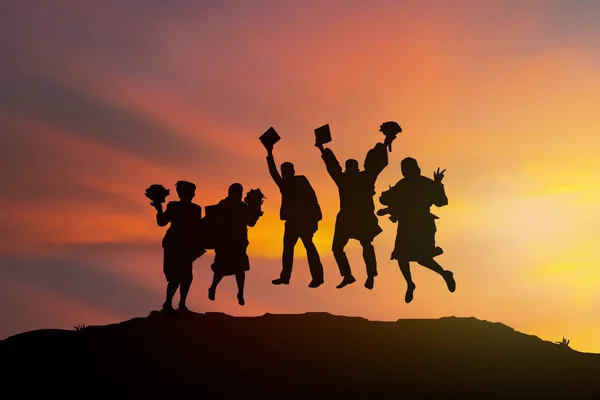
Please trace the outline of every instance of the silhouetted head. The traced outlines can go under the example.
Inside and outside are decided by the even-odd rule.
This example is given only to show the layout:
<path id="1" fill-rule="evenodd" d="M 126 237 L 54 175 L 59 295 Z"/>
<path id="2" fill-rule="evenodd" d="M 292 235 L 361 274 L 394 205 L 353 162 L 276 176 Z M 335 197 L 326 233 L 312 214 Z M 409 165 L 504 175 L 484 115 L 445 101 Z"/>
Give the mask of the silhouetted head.
<path id="1" fill-rule="evenodd" d="M 359 164 L 357 160 L 353 159 L 348 159 L 345 163 L 345 172 L 347 173 L 354 174 L 358 174 L 359 170 Z"/>
<path id="2" fill-rule="evenodd" d="M 295 171 L 294 166 L 291 162 L 285 162 L 281 164 L 281 170 L 282 178 L 284 178 L 284 179 L 293 177 L 295 175 Z"/>
<path id="3" fill-rule="evenodd" d="M 404 177 L 408 178 L 420 176 L 421 172 L 416 159 L 409 157 L 407 157 L 401 161 L 401 170 Z"/>
<path id="4" fill-rule="evenodd" d="M 243 186 L 239 183 L 235 183 L 231 185 L 230 186 L 228 190 L 228 198 L 232 199 L 233 200 L 237 200 L 242 201 L 243 193 Z"/>
<path id="5" fill-rule="evenodd" d="M 176 184 L 176 190 L 180 200 L 187 201 L 191 201 L 195 195 L 196 185 L 190 182 L 186 181 L 178 181 Z"/>

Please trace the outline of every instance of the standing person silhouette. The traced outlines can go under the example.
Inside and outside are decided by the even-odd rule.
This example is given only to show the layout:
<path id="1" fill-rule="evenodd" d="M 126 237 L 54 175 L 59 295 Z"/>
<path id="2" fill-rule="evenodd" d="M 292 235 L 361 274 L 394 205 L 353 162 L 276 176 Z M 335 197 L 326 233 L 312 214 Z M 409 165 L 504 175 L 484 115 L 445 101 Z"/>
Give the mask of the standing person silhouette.
<path id="1" fill-rule="evenodd" d="M 214 274 L 212 284 L 208 290 L 208 298 L 214 302 L 217 287 L 224 276 L 235 276 L 238 289 L 237 297 L 239 305 L 245 305 L 244 293 L 245 277 L 245 272 L 250 269 L 249 259 L 246 251 L 249 244 L 247 226 L 254 227 L 262 214 L 261 205 L 264 197 L 259 190 L 251 190 L 242 202 L 243 188 L 240 183 L 233 183 L 228 190 L 228 196 L 217 204 L 214 209 L 214 214 L 209 217 L 214 221 L 213 226 L 215 259 L 211 267 Z"/>
<path id="2" fill-rule="evenodd" d="M 410 261 L 415 261 L 442 276 L 445 281 L 450 292 L 455 292 L 456 284 L 451 271 L 443 269 L 433 258 L 443 253 L 443 250 L 435 245 L 435 236 L 436 230 L 435 221 L 438 217 L 430 213 L 430 207 L 434 205 L 440 207 L 447 205 L 448 201 L 442 182 L 445 170 L 440 172 L 439 168 L 435 171 L 433 180 L 422 175 L 416 159 L 408 157 L 401 162 L 401 169 L 404 177 L 397 184 L 381 194 L 379 202 L 389 207 L 377 211 L 378 215 L 390 214 L 390 220 L 397 223 L 397 235 L 393 252 L 391 258 L 397 260 L 400 269 L 407 283 L 407 290 L 405 296 L 406 303 L 411 303 L 416 286 L 412 280 L 410 268 Z"/>
<path id="3" fill-rule="evenodd" d="M 289 284 L 291 278 L 294 250 L 299 238 L 302 242 L 306 250 L 309 268 L 312 279 L 308 286 L 315 289 L 324 283 L 323 267 L 317 250 L 312 238 L 318 228 L 318 223 L 322 218 L 321 209 L 316 195 L 307 178 L 301 175 L 295 175 L 294 165 L 288 161 L 281 164 L 281 176 L 278 171 L 273 156 L 273 144 L 265 144 L 268 154 L 266 158 L 270 174 L 280 191 L 282 198 L 279 218 L 285 222 L 283 242 L 282 269 L 280 277 L 272 281 L 273 285 Z"/>
<path id="4" fill-rule="evenodd" d="M 186 305 L 186 300 L 193 278 L 193 261 L 205 252 L 202 250 L 198 253 L 195 237 L 202 215 L 202 209 L 199 205 L 192 203 L 196 188 L 195 184 L 185 181 L 177 181 L 176 190 L 180 200 L 169 202 L 164 213 L 160 202 L 151 203 L 157 211 L 156 219 L 158 226 L 162 227 L 170 224 L 161 244 L 164 249 L 163 270 L 167 281 L 166 300 L 162 307 L 162 311 L 173 312 L 172 300 L 179 287 L 180 293 L 179 309 L 183 311 L 189 311 Z"/>
<path id="5" fill-rule="evenodd" d="M 314 145 L 320 149 L 322 158 L 329 174 L 337 185 L 340 199 L 340 210 L 337 216 L 332 246 L 332 250 L 343 280 L 336 288 L 342 288 L 357 281 L 352 274 L 348 259 L 344 249 L 351 238 L 359 241 L 363 249 L 363 257 L 366 265 L 367 277 L 364 286 L 371 291 L 374 285 L 374 278 L 378 275 L 375 252 L 372 243 L 375 237 L 382 231 L 377 218 L 373 199 L 376 179 L 388 163 L 388 152 L 397 133 L 401 132 L 400 126 L 394 122 L 387 122 L 382 124 L 380 129 L 386 136 L 383 143 L 378 143 L 367 153 L 364 164 L 364 170 L 360 172 L 358 161 L 353 159 L 348 159 L 345 164 L 345 171 L 343 171 L 332 150 L 324 148 L 319 141 Z"/>

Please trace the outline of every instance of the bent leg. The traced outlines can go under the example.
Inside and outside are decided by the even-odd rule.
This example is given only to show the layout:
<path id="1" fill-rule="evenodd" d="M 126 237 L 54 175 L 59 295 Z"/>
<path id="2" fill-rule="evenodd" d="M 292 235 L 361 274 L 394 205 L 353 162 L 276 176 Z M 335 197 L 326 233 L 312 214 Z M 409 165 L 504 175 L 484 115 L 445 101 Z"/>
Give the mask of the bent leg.
<path id="1" fill-rule="evenodd" d="M 443 276 L 444 272 L 444 270 L 441 266 L 441 265 L 431 258 L 426 258 L 428 259 L 419 259 L 417 262 L 421 265 Z"/>
<path id="2" fill-rule="evenodd" d="M 210 300 L 214 301 L 215 299 L 216 290 L 218 285 L 223 278 L 223 275 L 218 274 L 214 273 L 212 283 L 208 291 L 208 296 Z"/>
<path id="3" fill-rule="evenodd" d="M 456 283 L 453 276 L 452 272 L 448 270 L 444 270 L 436 261 L 431 258 L 427 259 L 419 260 L 418 263 L 435 272 L 441 275 L 444 279 L 450 292 L 454 292 L 456 288 Z"/>

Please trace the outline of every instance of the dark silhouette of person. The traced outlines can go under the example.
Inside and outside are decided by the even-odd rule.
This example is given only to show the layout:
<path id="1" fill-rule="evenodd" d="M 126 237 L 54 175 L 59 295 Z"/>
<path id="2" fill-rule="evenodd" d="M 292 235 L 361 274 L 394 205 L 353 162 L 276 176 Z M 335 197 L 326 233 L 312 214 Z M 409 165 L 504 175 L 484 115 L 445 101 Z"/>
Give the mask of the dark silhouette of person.
<path id="1" fill-rule="evenodd" d="M 289 284 L 291 277 L 294 253 L 294 248 L 300 238 L 306 250 L 309 268 L 312 279 L 308 286 L 315 289 L 324 283 L 323 267 L 317 250 L 312 238 L 318 228 L 318 223 L 322 218 L 321 209 L 315 192 L 305 176 L 295 174 L 294 164 L 287 162 L 281 163 L 281 176 L 277 170 L 272 151 L 274 145 L 267 145 L 267 163 L 270 174 L 280 190 L 282 200 L 280 210 L 280 217 L 285 223 L 283 242 L 282 269 L 280 277 L 272 281 L 273 285 Z"/>
<path id="2" fill-rule="evenodd" d="M 189 311 L 186 305 L 186 300 L 193 278 L 193 261 L 206 252 L 198 248 L 194 239 L 202 216 L 202 207 L 192 202 L 195 195 L 196 187 L 193 183 L 179 180 L 176 184 L 176 190 L 180 200 L 169 202 L 164 213 L 161 203 L 152 202 L 157 211 L 156 220 L 158 225 L 162 227 L 171 223 L 163 239 L 162 244 L 164 251 L 163 270 L 167 281 L 166 300 L 162 307 L 162 311 L 173 312 L 172 300 L 179 287 L 180 293 L 179 309 L 183 311 Z"/>
<path id="3" fill-rule="evenodd" d="M 235 183 L 228 188 L 228 196 L 217 204 L 213 215 L 214 221 L 213 227 L 215 259 L 211 267 L 214 274 L 212 284 L 208 290 L 208 298 L 214 302 L 217 287 L 223 277 L 234 275 L 236 279 L 238 290 L 237 296 L 238 302 L 241 306 L 245 305 L 244 292 L 245 274 L 250 268 L 249 259 L 246 251 L 249 244 L 247 226 L 253 227 L 263 214 L 261 207 L 263 195 L 259 191 L 250 191 L 245 200 L 242 200 L 243 188 L 241 184 Z"/>
<path id="4" fill-rule="evenodd" d="M 434 171 L 434 179 L 423 176 L 416 160 L 409 157 L 401 161 L 401 170 L 404 177 L 397 184 L 381 194 L 379 202 L 389 207 L 377 211 L 378 215 L 390 215 L 390 220 L 397 223 L 397 236 L 391 258 L 397 260 L 400 269 L 407 283 L 407 289 L 405 297 L 406 303 L 411 303 L 416 286 L 412 280 L 410 268 L 410 261 L 415 261 L 442 276 L 445 281 L 450 292 L 455 292 L 456 284 L 452 271 L 444 270 L 433 258 L 443 253 L 442 249 L 435 245 L 435 236 L 436 230 L 435 219 L 439 218 L 430 212 L 430 207 L 434 205 L 440 207 L 447 205 L 448 201 L 442 181 L 445 171 Z"/>
<path id="5" fill-rule="evenodd" d="M 360 172 L 358 161 L 353 159 L 348 159 L 345 163 L 345 170 L 344 172 L 331 149 L 326 149 L 318 142 L 314 145 L 319 148 L 329 174 L 337 185 L 340 199 L 340 210 L 337 215 L 332 246 L 333 253 L 343 279 L 337 288 L 342 288 L 357 281 L 352 274 L 348 259 L 344 249 L 350 239 L 358 240 L 363 248 L 363 257 L 366 265 L 367 277 L 364 286 L 369 290 L 373 288 L 374 278 L 378 275 L 375 252 L 372 243 L 375 237 L 382 232 L 375 211 L 374 200 L 376 179 L 388 163 L 388 150 L 396 136 L 388 133 L 383 143 L 378 143 L 367 153 L 364 164 L 364 170 Z M 385 123 L 381 129 L 385 133 L 392 131 L 400 132 L 401 130 L 397 123 Z"/>

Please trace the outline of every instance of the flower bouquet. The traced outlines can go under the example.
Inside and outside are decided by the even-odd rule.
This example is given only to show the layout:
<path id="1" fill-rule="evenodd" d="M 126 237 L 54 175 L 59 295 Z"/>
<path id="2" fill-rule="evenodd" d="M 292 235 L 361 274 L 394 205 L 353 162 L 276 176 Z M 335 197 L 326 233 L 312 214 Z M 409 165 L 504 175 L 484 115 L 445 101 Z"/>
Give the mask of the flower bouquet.
<path id="1" fill-rule="evenodd" d="M 393 121 L 383 122 L 380 127 L 380 131 L 385 135 L 388 148 L 391 153 L 392 150 L 391 143 L 395 140 L 398 134 L 402 132 L 402 129 L 398 123 Z"/>
<path id="2" fill-rule="evenodd" d="M 261 210 L 261 206 L 264 202 L 265 197 L 263 193 L 258 189 L 252 189 L 245 195 L 244 201 L 247 205 L 253 209 L 260 211 L 259 215 L 263 215 L 263 212 L 259 210 Z"/>
<path id="3" fill-rule="evenodd" d="M 147 188 L 145 192 L 145 196 L 152 201 L 151 204 L 152 206 L 156 206 L 165 202 L 166 201 L 166 197 L 170 194 L 170 190 L 165 188 L 163 185 L 154 184 Z"/>

